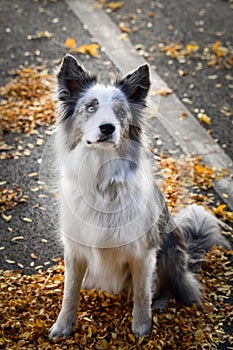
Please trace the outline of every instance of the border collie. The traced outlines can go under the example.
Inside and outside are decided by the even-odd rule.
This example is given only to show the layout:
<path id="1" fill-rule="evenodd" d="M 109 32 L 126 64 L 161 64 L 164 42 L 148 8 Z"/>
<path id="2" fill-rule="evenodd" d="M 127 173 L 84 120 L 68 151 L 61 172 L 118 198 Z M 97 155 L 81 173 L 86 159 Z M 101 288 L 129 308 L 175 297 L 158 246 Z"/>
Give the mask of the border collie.
<path id="1" fill-rule="evenodd" d="M 164 308 L 169 298 L 174 298 L 186 305 L 196 304 L 201 307 L 201 287 L 194 273 L 194 265 L 200 261 L 202 254 L 216 244 L 229 249 L 230 245 L 220 233 L 218 220 L 205 211 L 203 207 L 192 205 L 180 213 L 176 219 L 172 218 L 167 208 L 164 198 L 156 184 L 152 174 L 152 168 L 145 144 L 143 120 L 147 105 L 147 97 L 150 86 L 149 70 L 148 65 L 141 66 L 110 86 L 100 85 L 98 77 L 90 73 L 71 55 L 66 55 L 57 74 L 56 108 L 57 122 L 55 133 L 55 144 L 60 175 L 59 191 L 60 195 L 60 232 L 64 246 L 65 264 L 65 283 L 62 307 L 56 323 L 50 328 L 50 338 L 66 337 L 71 334 L 75 322 L 79 301 L 80 288 L 99 288 L 115 294 L 123 290 L 133 293 L 132 330 L 136 337 L 150 334 L 152 326 L 152 309 L 154 300 L 156 307 Z"/>

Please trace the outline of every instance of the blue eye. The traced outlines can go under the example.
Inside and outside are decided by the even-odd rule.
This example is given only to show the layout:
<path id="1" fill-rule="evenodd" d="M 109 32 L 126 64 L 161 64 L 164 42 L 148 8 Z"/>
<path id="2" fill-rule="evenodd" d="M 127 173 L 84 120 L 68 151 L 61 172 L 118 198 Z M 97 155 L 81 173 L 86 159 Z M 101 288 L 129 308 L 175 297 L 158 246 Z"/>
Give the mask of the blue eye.
<path id="1" fill-rule="evenodd" d="M 87 105 L 86 108 L 87 112 L 90 113 L 94 113 L 96 110 L 96 105 L 89 104 L 91 105 Z"/>

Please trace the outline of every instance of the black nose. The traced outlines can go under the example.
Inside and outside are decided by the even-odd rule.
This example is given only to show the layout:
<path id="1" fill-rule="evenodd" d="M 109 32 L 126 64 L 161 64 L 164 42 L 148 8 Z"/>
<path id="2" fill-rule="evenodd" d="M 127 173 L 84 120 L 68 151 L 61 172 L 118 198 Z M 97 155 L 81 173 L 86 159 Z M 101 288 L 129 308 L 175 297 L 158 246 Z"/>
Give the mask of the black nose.
<path id="1" fill-rule="evenodd" d="M 107 135 L 113 134 L 113 133 L 115 130 L 115 126 L 111 124 L 102 124 L 104 125 L 100 125 L 99 128 L 102 134 Z"/>

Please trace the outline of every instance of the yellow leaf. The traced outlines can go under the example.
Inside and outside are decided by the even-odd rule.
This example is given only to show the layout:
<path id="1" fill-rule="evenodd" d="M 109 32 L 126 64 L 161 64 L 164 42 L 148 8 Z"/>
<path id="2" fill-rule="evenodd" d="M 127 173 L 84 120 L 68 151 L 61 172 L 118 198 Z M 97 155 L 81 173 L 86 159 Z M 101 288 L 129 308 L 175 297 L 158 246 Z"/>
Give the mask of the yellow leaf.
<path id="1" fill-rule="evenodd" d="M 198 164 L 194 167 L 196 171 L 196 172 L 200 174 L 206 171 L 207 169 L 207 167 L 203 165 L 199 164 Z"/>
<path id="2" fill-rule="evenodd" d="M 98 57 L 97 48 L 98 50 L 99 46 L 98 44 L 92 44 L 88 45 L 83 45 L 77 48 L 75 51 L 78 53 L 84 54 L 88 54 L 92 56 L 93 57 Z"/>
<path id="3" fill-rule="evenodd" d="M 125 26 L 124 23 L 120 23 L 118 26 L 119 30 L 124 33 L 129 33 L 130 32 L 130 28 Z"/>
<path id="4" fill-rule="evenodd" d="M 128 335 L 130 339 L 133 343 L 135 342 L 135 338 L 133 334 L 129 333 Z"/>
<path id="5" fill-rule="evenodd" d="M 212 47 L 212 51 L 216 54 L 217 57 L 221 57 L 226 56 L 227 52 L 228 52 L 227 48 L 220 46 L 221 42 L 220 41 L 216 41 L 213 45 Z"/>
<path id="6" fill-rule="evenodd" d="M 214 210 L 220 212 L 221 212 L 225 210 L 226 206 L 226 204 L 222 204 L 218 205 L 218 207 Z"/>
<path id="7" fill-rule="evenodd" d="M 107 5 L 110 10 L 114 11 L 121 8 L 123 4 L 122 2 L 111 2 Z"/>
<path id="8" fill-rule="evenodd" d="M 158 90 L 157 91 L 156 93 L 161 96 L 167 96 L 173 93 L 173 90 L 168 87 L 163 87 L 165 88 L 162 88 Z"/>
<path id="9" fill-rule="evenodd" d="M 76 45 L 76 40 L 73 38 L 67 38 L 64 45 L 70 49 L 74 49 Z"/>
<path id="10" fill-rule="evenodd" d="M 99 45 L 97 44 L 91 44 L 87 46 L 87 53 L 88 53 L 93 57 L 98 57 L 98 54 L 97 50 L 99 47 Z"/>
<path id="11" fill-rule="evenodd" d="M 207 116 L 207 115 L 203 113 L 199 113 L 198 116 L 199 121 L 202 122 L 203 122 L 209 125 L 211 124 L 211 118 Z"/>
<path id="12" fill-rule="evenodd" d="M 216 41 L 213 45 L 212 47 L 212 51 L 215 53 L 216 53 L 220 45 L 220 41 Z"/>
<path id="13" fill-rule="evenodd" d="M 187 44 L 186 47 L 187 51 L 191 53 L 197 51 L 199 48 L 200 47 L 196 44 Z"/>
<path id="14" fill-rule="evenodd" d="M 2 212 L 2 216 L 4 220 L 9 221 L 11 220 L 12 216 L 13 215 L 10 215 L 8 216 L 3 213 Z"/>

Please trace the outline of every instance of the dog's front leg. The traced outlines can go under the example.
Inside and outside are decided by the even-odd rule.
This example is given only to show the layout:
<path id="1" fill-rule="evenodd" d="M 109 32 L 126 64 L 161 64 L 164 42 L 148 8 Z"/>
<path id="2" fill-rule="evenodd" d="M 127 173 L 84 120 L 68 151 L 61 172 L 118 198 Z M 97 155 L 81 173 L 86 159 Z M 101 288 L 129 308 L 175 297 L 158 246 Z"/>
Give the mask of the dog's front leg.
<path id="1" fill-rule="evenodd" d="M 82 282 L 86 269 L 86 263 L 82 260 L 78 260 L 74 257 L 69 256 L 65 254 L 65 272 L 64 293 L 62 305 L 62 308 L 57 319 L 56 323 L 50 328 L 49 333 L 49 338 L 56 338 L 61 337 L 65 338 L 71 334 L 74 325 L 76 321 L 76 315 L 79 304 L 80 290 Z"/>
<path id="2" fill-rule="evenodd" d="M 130 264 L 133 286 L 133 317 L 132 330 L 135 336 L 138 337 L 146 335 L 150 335 L 152 326 L 151 296 L 152 292 L 152 281 L 154 269 L 154 259 L 148 255 L 144 260 L 138 259 L 134 259 Z M 150 255 L 150 253 L 147 254 Z"/>

